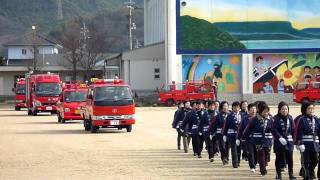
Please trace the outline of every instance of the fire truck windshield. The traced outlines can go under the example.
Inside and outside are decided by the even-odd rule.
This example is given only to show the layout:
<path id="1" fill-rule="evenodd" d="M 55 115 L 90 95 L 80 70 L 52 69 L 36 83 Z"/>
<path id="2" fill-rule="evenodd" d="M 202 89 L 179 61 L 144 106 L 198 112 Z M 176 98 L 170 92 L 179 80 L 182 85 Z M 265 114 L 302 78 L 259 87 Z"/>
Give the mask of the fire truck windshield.
<path id="1" fill-rule="evenodd" d="M 86 100 L 86 92 L 84 91 L 79 92 L 78 90 L 78 92 L 74 91 L 68 91 L 64 93 L 64 101 L 67 102 L 85 102 Z"/>
<path id="2" fill-rule="evenodd" d="M 26 86 L 23 84 L 17 84 L 15 92 L 17 93 L 15 94 L 21 94 L 19 95 L 25 94 L 26 90 Z"/>
<path id="3" fill-rule="evenodd" d="M 96 88 L 95 97 L 95 105 L 100 106 L 104 106 L 119 105 L 117 106 L 132 104 L 133 102 L 132 96 L 130 91 L 129 87 L 119 86 L 107 86 L 105 87 L 98 87 Z"/>
<path id="4" fill-rule="evenodd" d="M 36 84 L 36 90 L 35 88 L 36 95 L 41 96 L 59 96 L 61 93 L 61 86 L 57 83 L 40 83 Z"/>

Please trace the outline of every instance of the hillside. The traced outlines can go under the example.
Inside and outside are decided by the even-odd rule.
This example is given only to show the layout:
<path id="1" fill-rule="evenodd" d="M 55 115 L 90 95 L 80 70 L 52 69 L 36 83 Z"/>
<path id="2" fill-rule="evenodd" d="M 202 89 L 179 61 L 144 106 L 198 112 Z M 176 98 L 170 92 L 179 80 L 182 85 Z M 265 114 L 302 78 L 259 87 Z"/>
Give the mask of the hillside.
<path id="1" fill-rule="evenodd" d="M 180 50 L 219 50 L 226 49 L 230 50 L 235 49 L 245 49 L 245 46 L 236 39 L 226 32 L 224 32 L 215 27 L 210 23 L 204 20 L 199 19 L 189 16 L 180 16 Z"/>
<path id="2" fill-rule="evenodd" d="M 294 28 L 290 22 L 282 21 L 259 21 L 257 22 L 225 22 L 213 23 L 213 26 L 218 28 L 223 31 L 227 32 L 231 34 L 235 37 L 241 40 L 275 40 L 284 39 L 291 40 L 298 39 L 296 40 L 305 39 L 320 39 L 319 29 L 312 29 L 298 30 Z"/>
<path id="3" fill-rule="evenodd" d="M 127 23 L 125 16 L 128 12 L 124 5 L 127 0 L 61 0 L 61 11 L 63 16 L 59 15 L 58 0 L 31 0 L 33 1 L 25 0 L 0 0 L 0 57 L 4 50 L 3 45 L 17 36 L 31 30 L 31 27 L 34 23 L 42 34 L 48 34 L 53 31 L 54 31 L 69 20 L 76 17 L 83 17 L 89 23 L 92 21 L 98 16 L 120 12 L 119 16 L 123 16 L 123 18 L 117 19 L 121 25 Z M 143 10 L 135 10 L 141 16 L 136 16 L 138 22 L 143 22 Z M 134 0 L 138 7 L 143 7 L 143 0 Z M 138 39 L 143 42 L 143 36 L 138 35 Z M 128 36 L 122 30 L 120 36 Z M 138 31 L 141 31 L 141 27 L 143 30 L 143 24 L 139 27 Z M 110 21 L 113 22 L 113 18 L 109 17 Z"/>

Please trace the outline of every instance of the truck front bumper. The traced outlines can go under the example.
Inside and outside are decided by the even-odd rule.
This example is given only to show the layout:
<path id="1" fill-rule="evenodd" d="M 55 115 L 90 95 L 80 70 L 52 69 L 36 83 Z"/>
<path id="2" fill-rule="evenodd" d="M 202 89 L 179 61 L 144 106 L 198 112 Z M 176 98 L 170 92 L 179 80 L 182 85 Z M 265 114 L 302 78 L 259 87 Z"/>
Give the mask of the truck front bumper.
<path id="1" fill-rule="evenodd" d="M 93 126 L 108 127 L 117 127 L 126 126 L 130 125 L 135 124 L 135 119 L 123 119 L 119 120 L 92 120 L 92 124 Z"/>

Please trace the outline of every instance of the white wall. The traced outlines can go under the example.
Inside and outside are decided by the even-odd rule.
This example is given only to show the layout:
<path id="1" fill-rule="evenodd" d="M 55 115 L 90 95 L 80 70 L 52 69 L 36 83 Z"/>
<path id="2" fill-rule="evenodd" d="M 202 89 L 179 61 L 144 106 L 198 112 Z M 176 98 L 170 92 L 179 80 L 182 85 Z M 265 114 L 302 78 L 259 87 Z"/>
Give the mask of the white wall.
<path id="1" fill-rule="evenodd" d="M 144 45 L 148 45 L 164 41 L 165 39 L 165 1 L 167 0 L 145 0 L 144 3 Z"/>
<path id="2" fill-rule="evenodd" d="M 123 78 L 126 83 L 131 85 L 132 89 L 137 90 L 154 90 L 158 87 L 165 83 L 166 72 L 165 63 L 165 43 L 159 43 L 154 45 L 145 47 L 143 48 L 137 49 L 123 53 L 122 57 L 123 65 Z M 160 79 L 156 80 L 154 78 L 154 68 L 160 68 Z"/>
<path id="3" fill-rule="evenodd" d="M 130 75 L 130 80 L 131 88 L 134 90 L 154 90 L 158 87 L 159 89 L 161 86 L 165 81 L 165 72 L 164 74 L 165 68 L 165 63 L 164 59 L 160 60 L 154 60 L 156 59 L 152 60 L 140 60 L 130 61 L 130 70 L 131 68 Z M 154 69 L 159 67 L 160 71 L 160 79 L 155 79 L 154 76 Z"/>
<path id="4" fill-rule="evenodd" d="M 8 59 L 33 59 L 33 47 L 31 46 L 9 46 L 8 49 Z M 42 47 L 38 47 L 40 56 L 41 55 L 44 54 L 57 54 L 58 52 L 57 48 L 55 48 L 52 46 L 40 46 Z M 22 54 L 22 49 L 26 49 L 27 51 L 27 53 L 26 54 Z"/>

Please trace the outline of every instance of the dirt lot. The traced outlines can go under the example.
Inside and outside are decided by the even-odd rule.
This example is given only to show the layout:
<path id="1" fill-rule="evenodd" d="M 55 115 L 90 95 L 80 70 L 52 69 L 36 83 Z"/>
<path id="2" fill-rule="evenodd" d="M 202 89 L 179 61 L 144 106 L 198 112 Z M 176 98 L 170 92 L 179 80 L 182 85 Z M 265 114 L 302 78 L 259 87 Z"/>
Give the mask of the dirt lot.
<path id="1" fill-rule="evenodd" d="M 34 117 L 27 117 L 25 111 L 16 112 L 7 107 L 0 107 L 0 179 L 111 179 L 232 179 L 261 179 L 259 173 L 253 174 L 249 173 L 247 163 L 243 161 L 240 168 L 235 170 L 229 165 L 224 168 L 218 156 L 213 164 L 208 162 L 206 151 L 202 159 L 193 158 L 192 153 L 185 154 L 180 151 L 176 150 L 176 132 L 170 126 L 175 108 L 137 108 L 136 118 L 137 122 L 131 134 L 124 131 L 112 130 L 101 130 L 96 134 L 91 134 L 84 131 L 83 126 L 80 121 L 63 124 L 57 124 L 57 116 L 50 116 L 45 114 Z M 275 175 L 274 164 L 274 155 L 268 169 L 269 173 L 264 179 L 273 179 Z M 294 169 L 296 176 L 300 167 L 299 162 L 299 156 L 296 151 Z M 291 108 L 291 113 L 295 115 L 299 114 L 299 108 Z M 276 112 L 274 107 L 271 112 Z"/>

